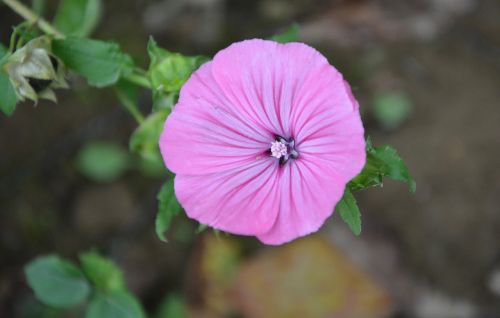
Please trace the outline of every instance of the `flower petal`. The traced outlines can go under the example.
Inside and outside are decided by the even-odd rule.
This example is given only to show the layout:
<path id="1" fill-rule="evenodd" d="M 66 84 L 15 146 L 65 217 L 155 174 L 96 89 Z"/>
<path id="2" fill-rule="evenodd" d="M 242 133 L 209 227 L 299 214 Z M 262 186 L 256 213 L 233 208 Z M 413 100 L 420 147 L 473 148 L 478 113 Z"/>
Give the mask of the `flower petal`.
<path id="1" fill-rule="evenodd" d="M 265 244 L 277 245 L 285 243 L 298 237 L 306 235 L 316 231 L 320 228 L 325 221 L 333 212 L 335 205 L 339 201 L 343 194 L 346 182 L 335 170 L 328 166 L 324 169 L 313 162 L 309 162 L 297 160 L 289 164 L 285 165 L 281 171 L 281 181 L 280 186 L 281 195 L 279 212 L 276 221 L 271 229 L 267 232 L 256 236 Z"/>
<path id="2" fill-rule="evenodd" d="M 216 82 L 212 74 L 213 62 L 207 62 L 196 71 L 192 75 L 189 79 L 183 86 L 180 92 L 179 101 L 189 106 L 190 103 L 185 101 L 201 99 L 219 109 L 224 110 L 225 113 L 230 114 L 239 125 L 245 127 L 245 132 L 251 135 L 258 135 L 268 140 L 270 133 L 263 129 L 253 117 L 248 115 L 244 112 L 240 112 L 237 107 L 234 106 L 233 102 L 226 97 L 223 91 Z"/>
<path id="3" fill-rule="evenodd" d="M 330 66 L 326 66 L 318 70 L 315 75 L 310 77 L 301 90 L 300 97 L 292 115 L 292 120 L 296 138 L 298 152 L 302 158 L 307 158 L 311 160 L 321 161 L 323 165 L 329 165 L 348 182 L 361 171 L 365 163 L 365 148 L 364 131 L 359 112 L 359 106 L 353 95 L 349 86 L 343 79 L 339 72 Z M 307 108 L 307 111 L 300 111 L 300 108 Z"/>
<path id="4" fill-rule="evenodd" d="M 290 137 L 290 114 L 296 98 L 296 93 L 310 74 L 320 67 L 328 64 L 327 60 L 318 52 L 309 46 L 299 43 L 280 44 L 272 41 L 253 39 L 234 44 L 221 51 L 214 57 L 212 72 L 215 79 L 225 95 L 240 112 L 258 120 L 258 125 L 273 133 L 286 137 Z"/>
<path id="5" fill-rule="evenodd" d="M 179 174 L 175 178 L 175 188 L 176 196 L 190 218 L 194 218 L 203 224 L 232 233 L 244 235 L 254 235 L 268 231 L 274 223 L 279 209 L 279 186 L 278 163 L 268 157 L 255 162 L 228 171 L 199 176 Z"/>

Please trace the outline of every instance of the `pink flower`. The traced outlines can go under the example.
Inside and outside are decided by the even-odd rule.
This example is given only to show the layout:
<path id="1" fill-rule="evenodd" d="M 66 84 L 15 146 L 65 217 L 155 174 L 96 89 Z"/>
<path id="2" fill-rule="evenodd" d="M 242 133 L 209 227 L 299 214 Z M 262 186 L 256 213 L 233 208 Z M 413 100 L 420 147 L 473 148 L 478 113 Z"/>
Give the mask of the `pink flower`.
<path id="1" fill-rule="evenodd" d="M 217 53 L 213 60 L 201 66 L 183 86 L 178 103 L 166 121 L 160 140 L 160 147 L 166 166 L 175 173 L 175 193 L 188 216 L 212 227 L 235 234 L 255 236 L 266 244 L 277 245 L 316 231 L 332 213 L 337 202 L 341 199 L 347 182 L 360 172 L 365 162 L 364 132 L 357 103 L 341 74 L 316 50 L 302 43 L 279 44 L 271 41 L 254 39 L 236 43 Z"/>

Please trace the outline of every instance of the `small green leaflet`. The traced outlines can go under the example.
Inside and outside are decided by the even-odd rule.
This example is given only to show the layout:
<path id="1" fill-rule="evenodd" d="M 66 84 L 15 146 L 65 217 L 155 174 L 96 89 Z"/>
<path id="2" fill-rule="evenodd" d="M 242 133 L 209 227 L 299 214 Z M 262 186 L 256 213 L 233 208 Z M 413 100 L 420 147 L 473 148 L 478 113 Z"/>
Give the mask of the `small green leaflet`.
<path id="1" fill-rule="evenodd" d="M 295 42 L 299 40 L 299 27 L 297 23 L 294 23 L 285 31 L 279 34 L 274 35 L 269 39 L 280 43 L 282 43 Z"/>
<path id="2" fill-rule="evenodd" d="M 350 190 L 347 187 L 341 200 L 337 204 L 336 208 L 344 222 L 346 223 L 355 235 L 360 235 L 361 231 L 361 214 L 354 197 Z"/>
<path id="3" fill-rule="evenodd" d="M 156 219 L 156 231 L 157 235 L 161 240 L 166 242 L 167 240 L 165 236 L 165 233 L 169 228 L 173 218 L 180 212 L 181 208 L 175 196 L 174 189 L 174 180 L 173 176 L 169 176 L 169 178 L 160 190 L 157 196 L 158 202 L 158 213 Z"/>
<path id="4" fill-rule="evenodd" d="M 2 70 L 0 70 L 0 109 L 5 115 L 10 116 L 14 111 L 16 107 L 17 101 L 17 97 L 14 89 L 11 83 L 8 75 Z"/>
<path id="5" fill-rule="evenodd" d="M 130 74 L 133 70 L 134 64 L 132 58 L 128 55 L 122 52 L 118 44 L 112 42 L 108 42 L 72 37 L 65 39 L 55 39 L 52 44 L 54 54 L 62 60 L 68 68 L 85 77 L 90 85 L 98 87 L 102 87 L 111 85 L 117 82 L 120 77 Z"/>
<path id="6" fill-rule="evenodd" d="M 68 36 L 86 37 L 86 36 L 90 35 L 97 25 L 102 15 L 102 5 L 101 0 L 61 0 L 56 14 L 53 23 L 56 28 L 63 33 Z"/>
<path id="7" fill-rule="evenodd" d="M 110 260 L 103 257 L 93 250 L 89 252 L 86 252 L 79 255 L 80 262 L 82 266 L 83 271 L 88 279 L 101 291 L 115 291 L 126 290 L 125 283 L 122 271 Z"/>
<path id="8" fill-rule="evenodd" d="M 97 291 L 94 295 L 86 311 L 85 318 L 144 318 L 145 316 L 143 309 L 137 299 L 131 294 L 125 291 L 117 291 L 106 293 Z"/>
<path id="9" fill-rule="evenodd" d="M 349 184 L 349 188 L 352 190 L 360 190 L 370 187 L 382 185 L 384 176 L 395 180 L 404 182 L 408 184 L 409 190 L 413 194 L 416 190 L 416 184 L 410 175 L 408 169 L 402 159 L 394 148 L 388 145 L 385 145 L 377 147 L 372 146 L 370 139 L 367 139 L 366 146 L 367 157 L 365 166 L 359 175 L 354 178 Z"/>
<path id="10" fill-rule="evenodd" d="M 170 109 L 162 109 L 157 112 L 151 114 L 146 119 L 134 132 L 130 138 L 129 147 L 131 151 L 140 154 L 144 158 L 154 160 L 161 160 L 158 143 L 166 117 L 170 113 Z"/>
<path id="11" fill-rule="evenodd" d="M 91 288 L 89 283 L 81 271 L 73 264 L 54 255 L 40 257 L 27 264 L 24 269 L 28 283 L 34 291 L 37 298 L 45 304 L 60 308 L 67 308 L 78 304 L 84 301 L 89 295 Z"/>
<path id="12" fill-rule="evenodd" d="M 11 83 L 8 75 L 5 71 L 2 66 L 3 65 L 2 60 L 6 56 L 7 52 L 7 48 L 0 43 L 0 109 L 5 115 L 10 116 L 14 111 L 16 107 L 17 101 L 17 97 L 14 88 Z"/>
<path id="13" fill-rule="evenodd" d="M 153 88 L 153 93 L 156 94 L 178 92 L 182 86 L 197 68 L 208 60 L 208 58 L 203 56 L 186 56 L 166 50 L 158 46 L 154 39 L 150 38 L 147 49 L 151 61 L 148 72 Z"/>

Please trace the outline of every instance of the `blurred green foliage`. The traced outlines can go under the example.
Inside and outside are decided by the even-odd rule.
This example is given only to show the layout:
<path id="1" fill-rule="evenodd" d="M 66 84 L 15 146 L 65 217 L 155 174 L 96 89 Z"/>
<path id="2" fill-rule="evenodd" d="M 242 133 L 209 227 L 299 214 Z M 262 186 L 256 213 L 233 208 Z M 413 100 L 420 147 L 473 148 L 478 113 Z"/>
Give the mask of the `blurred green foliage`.
<path id="1" fill-rule="evenodd" d="M 136 298 L 127 291 L 115 291 L 107 293 L 97 291 L 93 296 L 87 308 L 85 318 L 141 318 L 145 317 L 144 311 Z"/>
<path id="2" fill-rule="evenodd" d="M 297 42 L 299 39 L 299 25 L 295 23 L 288 28 L 288 29 L 281 33 L 273 36 L 269 39 L 280 43 Z"/>
<path id="3" fill-rule="evenodd" d="M 34 260 L 25 267 L 25 273 L 29 284 L 33 289 L 37 298 L 44 303 L 48 305 L 60 308 L 65 308 L 73 306 L 83 302 L 90 295 L 90 285 L 84 276 L 81 270 L 71 263 L 60 258 L 54 255 L 41 257 Z"/>
<path id="4" fill-rule="evenodd" d="M 179 295 L 175 294 L 167 295 L 161 304 L 159 309 L 154 317 L 157 318 L 186 318 L 188 317 L 185 304 L 183 299 Z"/>
<path id="5" fill-rule="evenodd" d="M 79 255 L 79 259 L 82 266 L 83 271 L 90 281 L 99 289 L 103 291 L 116 291 L 125 290 L 125 282 L 121 271 L 113 262 L 94 251 L 86 252 Z"/>
<path id="6" fill-rule="evenodd" d="M 49 306 L 68 309 L 86 301 L 87 305 L 85 318 L 145 318 L 144 310 L 138 300 L 126 287 L 121 270 L 110 260 L 103 257 L 93 250 L 79 255 L 83 271 L 70 262 L 55 255 L 43 256 L 38 258 L 26 265 L 25 272 L 29 285 L 33 289 L 38 300 Z"/>
<path id="7" fill-rule="evenodd" d="M 53 22 L 54 26 L 60 31 L 69 36 L 85 37 L 91 34 L 98 24 L 102 14 L 102 4 L 101 0 L 61 0 Z"/>
<path id="8" fill-rule="evenodd" d="M 97 182 L 108 182 L 115 181 L 124 174 L 131 165 L 131 156 L 124 149 L 113 143 L 101 141 L 92 141 L 85 145 L 80 151 L 77 156 L 76 163 L 80 172 L 90 179 Z"/>
<path id="9" fill-rule="evenodd" d="M 398 128 L 409 117 L 412 107 L 411 102 L 407 95 L 401 92 L 392 92 L 378 95 L 374 99 L 372 107 L 373 114 L 379 125 L 388 130 L 392 130 Z"/>

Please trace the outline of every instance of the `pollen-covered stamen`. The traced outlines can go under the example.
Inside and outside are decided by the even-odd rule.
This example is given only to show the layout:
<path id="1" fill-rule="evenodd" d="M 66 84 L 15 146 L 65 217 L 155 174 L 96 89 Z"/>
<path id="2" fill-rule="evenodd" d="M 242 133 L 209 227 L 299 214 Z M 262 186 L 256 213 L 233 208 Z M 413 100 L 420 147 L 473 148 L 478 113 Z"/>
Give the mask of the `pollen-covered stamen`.
<path id="1" fill-rule="evenodd" d="M 280 136 L 276 136 L 275 141 L 271 142 L 271 147 L 267 152 L 273 157 L 279 159 L 280 164 L 284 164 L 290 159 L 294 159 L 298 158 L 298 153 L 295 148 L 295 141 L 291 138 L 288 140 Z"/>
<path id="2" fill-rule="evenodd" d="M 273 141 L 271 144 L 271 156 L 272 156 L 279 159 L 284 156 L 285 156 L 288 154 L 287 145 L 282 141 Z"/>

